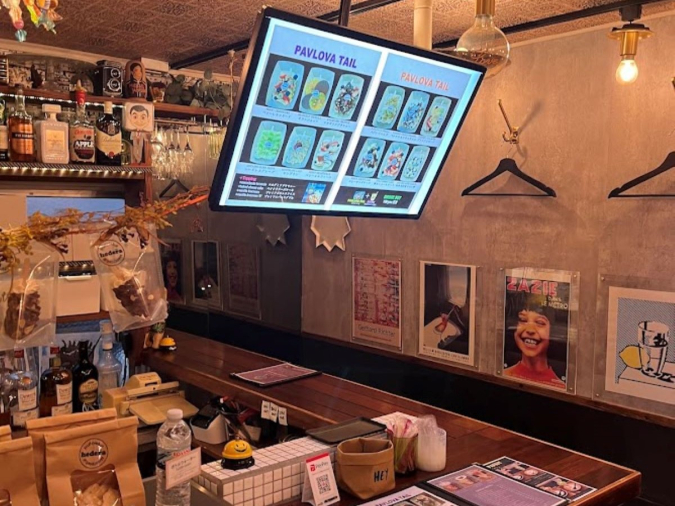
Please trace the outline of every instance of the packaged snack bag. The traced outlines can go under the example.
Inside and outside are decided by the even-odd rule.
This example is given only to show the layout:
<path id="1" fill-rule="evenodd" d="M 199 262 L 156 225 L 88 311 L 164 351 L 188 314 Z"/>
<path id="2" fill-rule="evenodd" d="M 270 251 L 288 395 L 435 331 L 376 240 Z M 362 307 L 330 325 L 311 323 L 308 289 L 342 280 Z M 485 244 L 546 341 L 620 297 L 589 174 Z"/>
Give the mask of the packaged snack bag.
<path id="1" fill-rule="evenodd" d="M 0 504 L 27 506 L 40 506 L 34 473 L 32 444 L 30 438 L 21 438 L 13 441 L 0 442 L 0 460 L 2 467 L 0 474 Z"/>
<path id="2" fill-rule="evenodd" d="M 152 228 L 149 240 L 141 242 L 137 235 L 123 235 L 127 240 L 123 241 L 116 236 L 101 241 L 98 235 L 92 237 L 92 255 L 97 273 L 101 282 L 103 301 L 110 315 L 115 331 L 120 332 L 150 326 L 167 318 L 166 290 L 163 281 L 158 244 Z"/>
<path id="3" fill-rule="evenodd" d="M 27 421 L 26 426 L 28 433 L 33 445 L 33 455 L 35 471 L 35 478 L 37 485 L 38 495 L 42 503 L 48 505 L 47 487 L 45 471 L 46 467 L 45 452 L 45 434 L 116 419 L 117 413 L 114 408 L 86 412 L 41 418 Z"/>
<path id="4" fill-rule="evenodd" d="M 137 461 L 137 434 L 138 418 L 128 417 L 45 434 L 46 464 L 47 486 L 50 506 L 145 506 L 145 493 Z"/>
<path id="5" fill-rule="evenodd" d="M 54 341 L 56 328 L 56 292 L 57 288 L 60 256 L 56 251 L 41 245 L 36 245 L 31 255 L 25 257 L 19 265 L 10 270 L 0 273 L 0 350 L 50 345 Z"/>
<path id="6" fill-rule="evenodd" d="M 11 429 L 9 425 L 2 425 L 4 426 L 0 426 L 0 444 L 1 442 L 10 441 L 12 438 L 11 433 Z"/>

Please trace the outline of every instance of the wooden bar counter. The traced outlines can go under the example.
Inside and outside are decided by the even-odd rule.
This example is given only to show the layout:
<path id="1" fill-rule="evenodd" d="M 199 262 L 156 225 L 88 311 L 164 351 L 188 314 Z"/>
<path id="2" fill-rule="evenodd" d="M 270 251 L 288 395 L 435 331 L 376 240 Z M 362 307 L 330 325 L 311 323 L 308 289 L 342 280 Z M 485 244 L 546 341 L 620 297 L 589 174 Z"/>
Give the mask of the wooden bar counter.
<path id="1" fill-rule="evenodd" d="M 262 400 L 269 400 L 288 409 L 289 425 L 307 429 L 359 417 L 372 418 L 398 411 L 415 416 L 433 414 L 448 435 L 446 472 L 457 470 L 474 463 L 485 463 L 503 456 L 507 456 L 597 488 L 597 492 L 573 503 L 579 506 L 611 506 L 623 504 L 639 495 L 641 476 L 638 472 L 421 403 L 325 374 L 281 385 L 263 389 L 231 378 L 230 374 L 278 364 L 278 360 L 206 339 L 171 330 L 170 335 L 176 339 L 178 350 L 172 353 L 149 352 L 144 355 L 144 363 L 158 373 L 195 386 L 214 394 L 234 396 L 242 404 L 258 409 Z M 409 477 L 397 478 L 396 484 L 399 489 L 444 473 L 430 473 L 418 472 Z M 344 493 L 341 504 L 348 506 L 360 502 Z"/>

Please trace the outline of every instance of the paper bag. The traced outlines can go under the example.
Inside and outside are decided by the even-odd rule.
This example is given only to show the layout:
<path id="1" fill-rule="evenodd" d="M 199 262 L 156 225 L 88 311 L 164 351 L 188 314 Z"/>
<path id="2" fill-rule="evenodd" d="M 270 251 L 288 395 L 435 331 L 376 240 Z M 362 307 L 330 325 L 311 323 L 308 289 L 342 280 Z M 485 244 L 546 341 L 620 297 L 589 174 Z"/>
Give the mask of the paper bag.
<path id="1" fill-rule="evenodd" d="M 47 497 L 47 488 L 45 472 L 46 465 L 45 456 L 45 446 L 44 437 L 46 433 L 59 431 L 63 430 L 115 419 L 118 414 L 114 408 L 94 411 L 41 418 L 27 421 L 26 426 L 29 435 L 32 441 L 34 454 L 33 455 L 35 470 L 35 478 L 40 499 L 43 504 L 48 504 Z"/>
<path id="2" fill-rule="evenodd" d="M 12 441 L 7 441 L 0 443 L 0 460 L 1 464 L 0 481 L 0 504 L 10 504 L 24 506 L 40 506 L 33 469 L 33 463 L 32 444 L 30 438 L 22 438 Z"/>
<path id="3" fill-rule="evenodd" d="M 392 443 L 388 440 L 367 438 L 357 438 L 340 443 L 337 448 L 337 478 L 338 486 L 360 499 L 367 499 L 389 491 L 395 487 L 394 466 L 394 452 Z"/>
<path id="4" fill-rule="evenodd" d="M 9 441 L 10 441 L 12 437 L 11 434 L 11 430 L 10 426 L 6 425 L 2 425 L 4 426 L 0 426 L 0 442 Z"/>
<path id="5" fill-rule="evenodd" d="M 91 504 L 101 504 L 119 506 L 145 506 L 145 493 L 137 461 L 137 433 L 138 419 L 134 416 L 45 434 L 46 467 L 47 487 L 50 506 L 83 506 Z"/>

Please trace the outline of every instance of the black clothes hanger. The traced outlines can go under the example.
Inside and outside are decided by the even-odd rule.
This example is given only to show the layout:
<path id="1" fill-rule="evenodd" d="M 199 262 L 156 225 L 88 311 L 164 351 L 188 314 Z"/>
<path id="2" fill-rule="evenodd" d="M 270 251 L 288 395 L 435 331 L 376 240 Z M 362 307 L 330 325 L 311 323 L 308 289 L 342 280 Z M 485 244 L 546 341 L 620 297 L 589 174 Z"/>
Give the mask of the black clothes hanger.
<path id="1" fill-rule="evenodd" d="M 664 197 L 671 198 L 675 197 L 675 194 L 623 194 L 628 190 L 633 188 L 666 172 L 674 168 L 675 168 L 675 150 L 674 152 L 669 153 L 663 163 L 658 167 L 626 183 L 620 187 L 616 188 L 609 193 L 608 199 L 615 198 L 655 198 Z"/>
<path id="2" fill-rule="evenodd" d="M 504 158 L 499 163 L 496 169 L 490 174 L 463 190 L 461 196 L 485 196 L 489 197 L 500 196 L 533 197 L 556 197 L 556 192 L 551 188 L 539 181 L 526 174 L 519 168 L 514 160 L 510 158 Z M 472 192 L 505 172 L 509 173 L 528 183 L 541 191 L 542 193 L 474 193 Z"/>
<path id="3" fill-rule="evenodd" d="M 159 195 L 160 199 L 164 198 L 171 189 L 171 188 L 176 187 L 185 192 L 190 190 L 178 179 L 172 179 L 170 183 L 165 187 Z M 170 196 L 165 198 L 172 198 Z"/>

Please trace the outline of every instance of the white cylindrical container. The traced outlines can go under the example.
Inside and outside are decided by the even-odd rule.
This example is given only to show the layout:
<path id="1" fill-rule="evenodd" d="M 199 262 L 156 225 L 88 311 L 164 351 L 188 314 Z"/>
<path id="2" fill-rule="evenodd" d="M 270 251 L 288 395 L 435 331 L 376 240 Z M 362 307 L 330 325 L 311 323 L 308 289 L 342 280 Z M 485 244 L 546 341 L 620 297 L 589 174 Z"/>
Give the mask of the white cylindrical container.
<path id="1" fill-rule="evenodd" d="M 435 472 L 442 471 L 446 465 L 447 441 L 447 435 L 445 430 L 440 428 L 434 428 L 434 429 L 420 432 L 417 440 L 416 467 L 422 471 L 431 472 Z"/>

